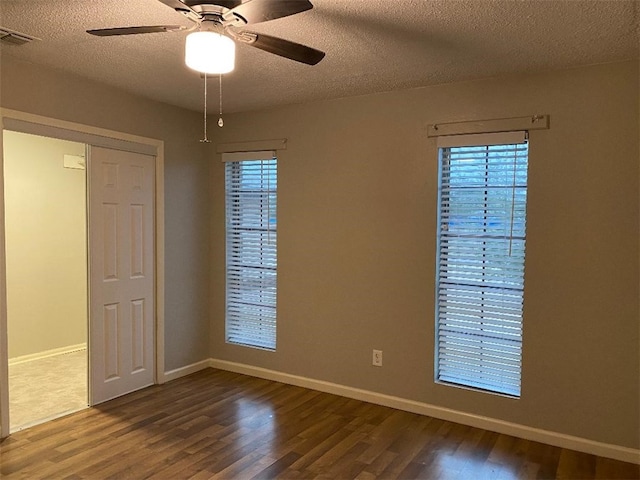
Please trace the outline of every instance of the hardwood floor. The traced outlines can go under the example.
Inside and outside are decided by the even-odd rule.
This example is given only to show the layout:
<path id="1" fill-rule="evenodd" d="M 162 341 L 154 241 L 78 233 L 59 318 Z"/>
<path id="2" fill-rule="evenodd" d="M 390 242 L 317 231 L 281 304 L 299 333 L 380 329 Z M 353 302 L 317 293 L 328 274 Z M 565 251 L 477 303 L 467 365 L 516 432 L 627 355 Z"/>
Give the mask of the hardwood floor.
<path id="1" fill-rule="evenodd" d="M 363 402 L 223 371 L 208 369 L 161 386 L 155 386 L 57 420 L 16 433 L 0 444 L 0 477 L 38 479 L 187 479 L 225 478 L 242 479 L 296 478 L 339 479 L 356 478 L 495 479 L 544 478 L 585 479 L 640 478 L 639 466 L 559 448 Z"/>

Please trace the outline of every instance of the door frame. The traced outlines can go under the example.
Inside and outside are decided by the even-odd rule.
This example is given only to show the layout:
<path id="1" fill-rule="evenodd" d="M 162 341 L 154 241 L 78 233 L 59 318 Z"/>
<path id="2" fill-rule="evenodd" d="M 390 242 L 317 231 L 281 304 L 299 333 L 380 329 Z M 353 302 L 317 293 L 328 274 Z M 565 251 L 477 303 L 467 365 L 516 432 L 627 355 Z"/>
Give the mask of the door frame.
<path id="1" fill-rule="evenodd" d="M 164 248 L 164 141 L 96 127 L 89 126 L 9 109 L 0 108 L 0 439 L 10 435 L 8 377 L 8 350 L 7 317 L 5 225 L 4 186 L 4 164 L 2 134 L 8 122 L 17 121 L 22 125 L 24 133 L 43 134 L 57 138 L 56 134 L 64 133 L 64 139 L 69 139 L 90 145 L 95 144 L 97 139 L 107 147 L 125 150 L 142 149 L 155 157 L 155 279 L 155 348 L 154 383 L 159 384 L 165 383 L 164 362 L 165 347 L 164 328 L 164 293 L 165 281 Z"/>

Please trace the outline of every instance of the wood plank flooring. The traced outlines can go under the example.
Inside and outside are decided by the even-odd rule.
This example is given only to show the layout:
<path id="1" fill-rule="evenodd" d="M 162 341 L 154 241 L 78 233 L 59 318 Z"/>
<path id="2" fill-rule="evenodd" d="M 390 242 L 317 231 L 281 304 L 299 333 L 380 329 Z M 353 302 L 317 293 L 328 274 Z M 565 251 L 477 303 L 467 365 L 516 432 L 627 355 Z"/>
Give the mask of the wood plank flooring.
<path id="1" fill-rule="evenodd" d="M 341 397 L 213 369 L 208 369 L 161 386 L 154 386 L 63 418 L 16 433 L 0 444 L 0 477 L 8 479 L 199 479 L 218 478 L 241 479 L 394 479 L 518 479 L 527 478 L 602 479 L 640 479 L 639 466 L 581 453 Z"/>

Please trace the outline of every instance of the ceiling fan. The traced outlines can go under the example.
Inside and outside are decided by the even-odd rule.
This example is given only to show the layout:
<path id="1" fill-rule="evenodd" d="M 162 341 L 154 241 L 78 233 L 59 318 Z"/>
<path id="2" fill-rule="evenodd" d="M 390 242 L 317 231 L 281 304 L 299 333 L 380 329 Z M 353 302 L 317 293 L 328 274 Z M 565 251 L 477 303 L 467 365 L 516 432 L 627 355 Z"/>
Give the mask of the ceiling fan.
<path id="1" fill-rule="evenodd" d="M 321 61 L 326 54 L 322 51 L 277 37 L 244 30 L 245 25 L 255 24 L 293 15 L 312 9 L 313 6 L 309 0 L 158 0 L 162 3 L 172 8 L 196 24 L 191 28 L 175 25 L 138 26 L 87 30 L 87 33 L 98 36 L 111 36 L 171 32 L 185 30 L 196 31 L 187 36 L 186 60 L 188 66 L 204 73 L 226 73 L 233 68 L 233 52 L 230 67 L 202 67 L 189 65 L 189 42 L 195 45 L 197 35 L 203 32 L 208 32 L 210 37 L 216 37 L 216 41 L 231 47 L 235 53 L 235 41 L 249 45 L 267 52 L 305 64 L 314 65 Z M 209 54 L 212 49 L 207 45 Z"/>

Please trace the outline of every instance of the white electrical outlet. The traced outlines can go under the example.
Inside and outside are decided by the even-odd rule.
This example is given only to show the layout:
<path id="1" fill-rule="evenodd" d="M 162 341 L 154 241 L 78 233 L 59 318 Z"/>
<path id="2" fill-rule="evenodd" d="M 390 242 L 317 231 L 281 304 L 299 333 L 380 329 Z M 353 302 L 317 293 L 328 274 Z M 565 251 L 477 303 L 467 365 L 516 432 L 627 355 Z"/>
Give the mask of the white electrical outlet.
<path id="1" fill-rule="evenodd" d="M 380 350 L 373 350 L 373 355 L 372 364 L 375 366 L 381 367 L 382 365 L 382 351 Z"/>

